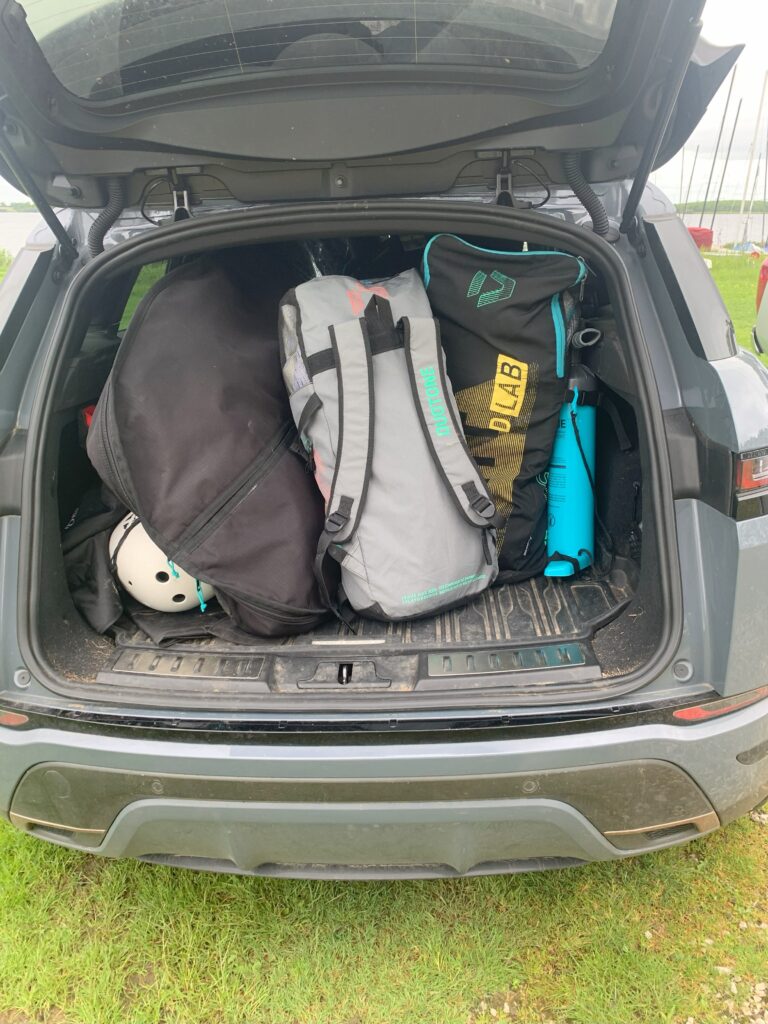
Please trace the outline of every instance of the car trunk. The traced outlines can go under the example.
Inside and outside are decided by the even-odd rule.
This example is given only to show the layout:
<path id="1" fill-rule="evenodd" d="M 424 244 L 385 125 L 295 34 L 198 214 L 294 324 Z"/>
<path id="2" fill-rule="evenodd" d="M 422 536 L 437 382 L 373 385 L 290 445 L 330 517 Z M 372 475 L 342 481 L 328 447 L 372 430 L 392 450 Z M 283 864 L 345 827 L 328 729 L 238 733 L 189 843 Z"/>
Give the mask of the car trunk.
<path id="1" fill-rule="evenodd" d="M 492 207 L 481 212 L 462 204 L 346 204 L 302 219 L 300 206 L 287 213 L 230 212 L 202 227 L 188 222 L 128 243 L 129 257 L 107 252 L 79 295 L 76 286 L 62 324 L 59 365 L 40 421 L 45 436 L 38 464 L 39 500 L 34 531 L 31 625 L 33 643 L 54 687 L 105 700 L 153 706 L 228 708 L 341 708 L 364 700 L 365 707 L 474 706 L 504 699 L 537 706 L 596 699 L 641 685 L 670 637 L 669 571 L 668 481 L 658 464 L 658 443 L 654 436 L 655 399 L 620 264 L 608 245 L 590 233 L 543 217 Z M 586 257 L 592 270 L 585 302 L 603 340 L 582 357 L 597 373 L 609 402 L 598 411 L 596 481 L 597 510 L 604 528 L 598 565 L 570 579 L 535 577 L 524 582 L 494 587 L 466 604 L 431 617 L 391 623 L 358 618 L 351 629 L 332 618 L 317 629 L 296 636 L 235 643 L 216 638 L 173 640 L 124 618 L 107 637 L 92 632 L 75 608 L 66 583 L 62 554 L 62 532 L 99 482 L 82 447 L 82 409 L 98 400 L 137 295 L 138 264 L 153 264 L 138 277 L 139 285 L 164 271 L 160 257 L 179 261 L 201 251 L 238 245 L 253 262 L 274 257 L 264 243 L 278 238 L 314 271 L 340 271 L 339 258 L 347 258 L 346 271 L 360 277 L 381 277 L 418 264 L 426 238 L 437 227 L 512 248 L 533 242 Z M 260 231 L 254 228 L 260 217 L 273 223 Z"/>

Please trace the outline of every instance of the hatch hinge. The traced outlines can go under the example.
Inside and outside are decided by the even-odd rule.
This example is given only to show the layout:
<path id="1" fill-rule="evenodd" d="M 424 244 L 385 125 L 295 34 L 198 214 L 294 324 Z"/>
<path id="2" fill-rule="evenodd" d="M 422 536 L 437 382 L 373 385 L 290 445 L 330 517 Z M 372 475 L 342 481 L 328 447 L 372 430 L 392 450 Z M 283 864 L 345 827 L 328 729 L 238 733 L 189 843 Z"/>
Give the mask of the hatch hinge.
<path id="1" fill-rule="evenodd" d="M 182 189 L 172 186 L 173 212 L 173 222 L 177 222 L 190 219 L 192 216 L 188 189 Z"/>
<path id="2" fill-rule="evenodd" d="M 493 154 L 500 157 L 500 165 L 496 177 L 495 199 L 496 205 L 510 207 L 519 210 L 530 210 L 539 208 L 547 203 L 551 195 L 550 189 L 539 173 L 535 169 L 534 165 L 535 161 L 515 156 L 509 149 Z M 545 193 L 545 198 L 537 202 L 515 196 L 513 166 L 517 168 L 535 180 Z"/>
<path id="3" fill-rule="evenodd" d="M 645 235 L 639 218 L 636 215 L 626 229 L 626 233 L 629 241 L 640 257 L 643 258 L 647 255 L 647 249 Z M 621 230 L 625 230 L 623 226 Z"/>
<path id="4" fill-rule="evenodd" d="M 191 192 L 185 177 L 180 174 L 176 168 L 171 167 L 166 170 L 168 178 L 168 187 L 171 194 L 172 206 L 172 219 L 174 223 L 192 218 L 191 201 Z"/>
<path id="5" fill-rule="evenodd" d="M 510 207 L 514 207 L 515 203 L 513 189 L 513 179 L 510 164 L 510 152 L 506 150 L 502 152 L 500 168 L 496 176 L 496 182 L 495 201 L 497 205 Z"/>
<path id="6" fill-rule="evenodd" d="M 0 111 L 0 153 L 6 165 L 10 169 L 22 191 L 26 192 L 53 233 L 58 243 L 54 266 L 59 274 L 68 268 L 78 256 L 78 251 L 75 243 L 61 222 L 42 191 L 19 157 L 11 141 L 11 137 L 18 134 L 18 127 Z"/>

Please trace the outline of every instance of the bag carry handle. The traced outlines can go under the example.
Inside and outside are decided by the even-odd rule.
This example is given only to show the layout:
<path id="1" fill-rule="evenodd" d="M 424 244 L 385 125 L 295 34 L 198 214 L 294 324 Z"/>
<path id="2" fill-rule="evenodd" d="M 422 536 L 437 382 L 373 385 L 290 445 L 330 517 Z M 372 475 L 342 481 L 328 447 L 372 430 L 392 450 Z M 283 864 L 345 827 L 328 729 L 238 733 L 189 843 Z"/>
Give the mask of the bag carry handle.
<path id="1" fill-rule="evenodd" d="M 428 317 L 403 318 L 404 347 L 412 391 L 423 433 L 434 462 L 463 517 L 473 526 L 484 528 L 499 525 L 495 506 L 467 448 L 445 372 L 444 361 L 437 321 Z"/>

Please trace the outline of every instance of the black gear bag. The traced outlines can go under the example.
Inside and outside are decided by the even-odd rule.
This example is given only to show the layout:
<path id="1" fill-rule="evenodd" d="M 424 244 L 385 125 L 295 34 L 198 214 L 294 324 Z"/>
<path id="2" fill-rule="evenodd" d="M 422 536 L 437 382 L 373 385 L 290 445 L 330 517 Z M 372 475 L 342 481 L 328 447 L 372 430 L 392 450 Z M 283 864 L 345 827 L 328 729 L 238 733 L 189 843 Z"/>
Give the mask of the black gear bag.
<path id="1" fill-rule="evenodd" d="M 257 266 L 232 253 L 185 264 L 165 276 L 143 299 L 131 321 L 94 414 L 87 441 L 88 456 L 104 482 L 125 506 L 139 515 L 149 535 L 173 563 L 214 586 L 219 602 L 241 629 L 262 635 L 285 635 L 311 629 L 326 615 L 314 583 L 313 562 L 324 519 L 322 501 L 296 450 L 296 433 L 282 379 L 278 350 L 277 317 L 279 298 L 295 282 L 280 259 L 260 259 Z"/>
<path id="2" fill-rule="evenodd" d="M 509 252 L 480 247 L 451 234 L 435 235 L 426 246 L 423 259 L 423 276 L 434 315 L 439 319 L 447 370 L 461 416 L 468 447 L 484 478 L 499 515 L 506 521 L 498 534 L 500 572 L 496 582 L 516 582 L 542 572 L 546 563 L 546 477 L 567 381 L 566 357 L 569 334 L 575 326 L 578 303 L 568 289 L 578 288 L 588 272 L 583 259 L 564 253 L 548 251 Z"/>

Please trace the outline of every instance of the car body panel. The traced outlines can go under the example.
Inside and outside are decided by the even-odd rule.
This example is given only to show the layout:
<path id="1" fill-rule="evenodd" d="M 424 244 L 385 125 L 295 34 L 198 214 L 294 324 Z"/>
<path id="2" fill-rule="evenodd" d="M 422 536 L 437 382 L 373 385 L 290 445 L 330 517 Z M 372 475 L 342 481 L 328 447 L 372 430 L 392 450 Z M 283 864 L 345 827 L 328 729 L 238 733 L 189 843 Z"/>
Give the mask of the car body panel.
<path id="1" fill-rule="evenodd" d="M 547 771 L 640 762 L 675 765 L 691 778 L 724 824 L 768 796 L 768 750 L 751 763 L 738 756 L 766 745 L 768 705 L 764 701 L 721 719 L 687 727 L 653 725 L 587 734 L 463 742 L 457 736 L 445 742 L 360 745 L 181 743 L 159 743 L 47 729 L 3 730 L 4 757 L 0 769 L 0 808 L 10 808 L 19 779 L 34 765 L 50 765 L 50 787 L 62 786 L 58 766 L 68 763 L 143 772 L 155 796 L 132 802 L 119 813 L 101 844 L 93 849 L 106 855 L 181 858 L 224 862 L 223 868 L 272 873 L 274 864 L 304 876 L 312 870 L 347 878 L 367 869 L 371 876 L 460 873 L 495 865 L 494 870 L 530 869 L 538 858 L 611 859 L 672 844 L 702 833 L 696 828 L 684 834 L 638 836 L 636 844 L 620 849 L 567 801 L 537 796 L 536 773 L 544 785 Z M 391 780 L 392 795 L 386 804 L 363 802 L 230 801 L 194 801 L 164 797 L 162 790 L 165 771 L 178 775 L 261 780 L 325 780 L 331 796 L 335 779 L 340 787 L 352 780 Z M 501 779 L 522 771 L 533 775 L 526 798 L 409 800 L 408 792 L 422 780 Z M 56 834 L 54 822 L 35 827 L 41 837 L 77 846 L 70 836 Z M 642 822 L 649 827 L 671 824 L 667 821 Z M 691 810 L 701 812 L 700 796 Z"/>

